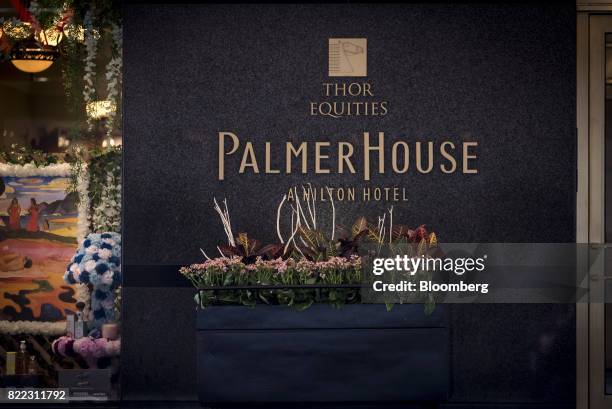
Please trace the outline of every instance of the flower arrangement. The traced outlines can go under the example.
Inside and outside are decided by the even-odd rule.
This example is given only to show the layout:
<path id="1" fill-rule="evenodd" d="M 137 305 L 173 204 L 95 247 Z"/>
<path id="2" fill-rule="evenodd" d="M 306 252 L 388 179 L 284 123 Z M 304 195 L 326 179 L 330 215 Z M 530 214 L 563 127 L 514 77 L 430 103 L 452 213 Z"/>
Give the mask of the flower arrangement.
<path id="1" fill-rule="evenodd" d="M 106 173 L 106 183 L 101 186 L 101 193 L 98 204 L 93 210 L 92 215 L 92 227 L 93 231 L 121 231 L 121 193 L 120 168 L 118 167 Z"/>
<path id="2" fill-rule="evenodd" d="M 325 261 L 295 260 L 294 258 L 266 260 L 258 256 L 253 263 L 245 263 L 241 257 L 222 257 L 208 260 L 201 264 L 194 264 L 180 269 L 180 273 L 192 282 L 195 287 L 199 289 L 210 287 L 234 286 L 247 287 L 262 286 L 257 292 L 250 289 L 220 291 L 202 290 L 196 296 L 196 301 L 201 308 L 216 303 L 242 304 L 251 306 L 260 303 L 291 306 L 301 309 L 306 308 L 314 302 L 327 303 L 337 306 L 342 304 L 359 301 L 358 292 L 354 287 L 346 289 L 332 286 L 347 285 L 361 285 L 361 257 L 353 255 L 348 258 L 342 257 L 331 257 Z M 300 286 L 298 285 L 329 286 L 333 288 L 308 289 L 292 288 L 266 289 L 265 286 Z"/>
<path id="3" fill-rule="evenodd" d="M 326 303 L 336 306 L 359 301 L 363 275 L 360 245 L 367 242 L 374 253 L 379 254 L 383 249 L 418 257 L 434 255 L 438 250 L 436 233 L 428 231 L 424 225 L 412 230 L 405 225 L 393 223 L 393 207 L 379 217 L 377 223 L 371 223 L 364 217 L 359 217 L 349 230 L 335 225 L 335 208 L 332 195 L 329 191 L 329 201 L 332 207 L 330 236 L 324 232 L 321 217 L 317 217 L 316 203 L 312 194 L 306 194 L 313 188 L 303 187 L 306 199 L 305 204 L 300 200 L 296 188 L 290 200 L 286 194 L 282 199 L 277 210 L 276 230 L 280 242 L 266 245 L 244 233 L 234 235 L 226 199 L 221 207 L 215 198 L 214 207 L 220 218 L 227 238 L 227 244 L 218 244 L 217 249 L 221 257 L 211 258 L 201 249 L 206 259 L 203 263 L 182 267 L 179 272 L 197 288 L 196 303 L 202 308 L 215 304 L 230 304 L 253 305 L 260 303 L 291 306 L 303 309 L 314 303 Z M 286 203 L 291 212 L 289 234 L 282 234 L 281 209 Z M 433 298 L 426 307 L 426 311 L 433 311 Z"/>
<path id="4" fill-rule="evenodd" d="M 76 339 L 66 336 L 62 336 L 52 342 L 52 349 L 54 353 L 67 357 L 73 357 L 78 354 L 83 357 L 91 369 L 97 367 L 97 360 L 101 358 L 118 356 L 120 353 L 121 343 L 120 339 L 116 340 L 111 340 L 104 338 L 99 338 L 85 337 Z"/>
<path id="5" fill-rule="evenodd" d="M 120 148 L 111 148 L 92 152 L 87 165 L 87 171 L 89 182 L 89 194 L 91 210 L 91 228 L 92 232 L 101 232 L 108 231 L 121 232 L 121 167 L 122 153 Z"/>
<path id="6" fill-rule="evenodd" d="M 116 233 L 93 233 L 88 235 L 71 260 L 64 275 L 64 279 L 68 284 L 83 283 L 92 286 L 90 319 L 92 327 L 99 329 L 104 323 L 116 320 L 115 303 L 115 291 L 121 286 L 121 236 Z"/>
<path id="7" fill-rule="evenodd" d="M 43 167 L 62 162 L 62 159 L 56 154 L 44 152 L 40 150 L 34 149 L 29 146 L 15 144 L 11 144 L 10 149 L 6 150 L 0 151 L 0 162 L 9 164 L 24 165 L 31 165 L 38 167 Z"/>

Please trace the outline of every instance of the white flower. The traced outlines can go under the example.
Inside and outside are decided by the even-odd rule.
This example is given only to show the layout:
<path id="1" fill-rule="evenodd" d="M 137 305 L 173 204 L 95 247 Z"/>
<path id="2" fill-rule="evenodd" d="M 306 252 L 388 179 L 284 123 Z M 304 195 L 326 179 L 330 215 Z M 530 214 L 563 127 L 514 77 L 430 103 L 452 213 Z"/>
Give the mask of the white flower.
<path id="1" fill-rule="evenodd" d="M 0 334 L 40 334 L 49 336 L 53 336 L 65 334 L 66 328 L 66 321 L 54 322 L 26 321 L 0 321 Z"/>
<path id="2" fill-rule="evenodd" d="M 84 265 L 85 270 L 89 272 L 93 272 L 95 269 L 96 265 L 96 261 L 94 260 L 88 260 Z"/>
<path id="3" fill-rule="evenodd" d="M 97 38 L 94 32 L 91 11 L 87 11 L 83 19 L 83 23 L 85 30 L 84 36 L 86 52 L 84 59 L 84 81 L 83 94 L 85 105 L 93 101 L 96 91 L 94 85 L 93 85 L 96 73 Z M 93 128 L 93 120 L 88 114 L 87 119 L 88 127 L 91 131 Z"/>
<path id="4" fill-rule="evenodd" d="M 22 165 L 14 164 L 0 163 L 0 173 L 4 176 L 26 177 L 33 176 L 55 176 L 66 177 L 70 176 L 70 164 L 66 163 L 57 164 L 53 164 L 39 168 L 32 164 L 28 164 Z"/>
<path id="5" fill-rule="evenodd" d="M 91 255 L 95 254 L 98 250 L 98 247 L 94 245 L 90 245 L 92 246 L 87 247 L 85 251 L 87 253 L 85 254 Z"/>
<path id="6" fill-rule="evenodd" d="M 109 271 L 108 271 L 102 275 L 101 283 L 109 285 L 112 284 L 113 280 L 113 272 Z"/>
<path id="7" fill-rule="evenodd" d="M 112 251 L 108 249 L 101 249 L 98 253 L 99 257 L 106 260 L 110 258 L 112 255 Z"/>
<path id="8" fill-rule="evenodd" d="M 101 193 L 100 202 L 96 207 L 92 217 L 93 230 L 104 231 L 112 231 L 120 229 L 121 221 L 121 197 L 119 185 L 120 176 L 114 169 L 106 174 L 107 183 L 103 188 Z"/>
<path id="9" fill-rule="evenodd" d="M 122 28 L 114 24 L 111 30 L 115 56 L 110 59 L 106 67 L 107 91 L 107 100 L 111 102 L 112 105 L 117 106 L 119 105 L 119 100 L 122 88 L 122 80 L 121 76 L 122 66 Z M 114 127 L 116 110 L 112 110 L 110 111 L 105 124 L 107 137 L 111 138 Z"/>

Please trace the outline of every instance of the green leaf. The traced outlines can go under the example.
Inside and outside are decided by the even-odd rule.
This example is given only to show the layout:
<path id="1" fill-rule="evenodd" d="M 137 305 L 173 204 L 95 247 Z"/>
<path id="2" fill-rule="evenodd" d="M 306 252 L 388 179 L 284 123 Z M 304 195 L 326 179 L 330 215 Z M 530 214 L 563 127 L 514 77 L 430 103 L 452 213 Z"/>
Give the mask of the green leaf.
<path id="1" fill-rule="evenodd" d="M 313 304 L 313 300 L 308 300 L 308 301 L 300 303 L 296 303 L 292 306 L 295 308 L 299 311 L 302 311 L 308 308 Z"/>
<path id="2" fill-rule="evenodd" d="M 430 296 L 429 294 L 428 299 L 424 306 L 424 312 L 427 316 L 431 315 L 434 311 L 436 307 L 436 305 L 435 301 L 431 295 Z"/>
<path id="3" fill-rule="evenodd" d="M 233 281 L 233 273 L 229 272 L 228 272 L 225 277 L 223 282 L 223 286 L 227 286 L 232 285 Z"/>
<path id="4" fill-rule="evenodd" d="M 306 243 L 308 247 L 313 253 L 318 254 L 319 250 L 319 243 L 323 238 L 323 234 L 320 232 L 312 229 L 308 229 L 300 227 L 299 235 Z"/>
<path id="5" fill-rule="evenodd" d="M 357 236 L 360 233 L 368 228 L 368 223 L 366 218 L 364 217 L 359 217 L 355 222 L 352 227 L 351 232 L 353 237 Z"/>

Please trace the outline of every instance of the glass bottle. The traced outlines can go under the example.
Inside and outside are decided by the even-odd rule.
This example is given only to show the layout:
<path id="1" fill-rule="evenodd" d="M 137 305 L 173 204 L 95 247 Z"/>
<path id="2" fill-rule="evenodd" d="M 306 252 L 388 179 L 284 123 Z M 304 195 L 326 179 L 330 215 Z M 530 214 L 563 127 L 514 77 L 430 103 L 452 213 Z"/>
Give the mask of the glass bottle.
<path id="1" fill-rule="evenodd" d="M 16 355 L 16 360 L 15 364 L 16 374 L 21 375 L 27 374 L 27 368 L 28 362 L 27 349 L 26 342 L 22 340 L 20 343 L 19 350 Z"/>
<path id="2" fill-rule="evenodd" d="M 27 373 L 29 375 L 37 375 L 38 373 L 38 367 L 37 362 L 35 356 L 31 355 L 29 358 Z"/>
<path id="3" fill-rule="evenodd" d="M 11 352 L 7 352 L 6 357 L 6 375 L 15 375 L 16 373 L 16 352 L 12 351 Z"/>

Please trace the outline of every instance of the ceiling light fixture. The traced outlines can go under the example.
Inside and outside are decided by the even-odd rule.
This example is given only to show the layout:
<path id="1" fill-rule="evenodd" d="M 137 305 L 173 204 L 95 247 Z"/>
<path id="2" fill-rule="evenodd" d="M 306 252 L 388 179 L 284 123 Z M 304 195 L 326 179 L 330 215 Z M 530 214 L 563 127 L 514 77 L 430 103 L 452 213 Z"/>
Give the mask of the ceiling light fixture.
<path id="1" fill-rule="evenodd" d="M 58 57 L 57 51 L 46 49 L 36 46 L 31 47 L 25 46 L 27 47 L 15 47 L 11 52 L 11 62 L 16 68 L 24 72 L 32 74 L 41 72 L 49 68 Z"/>

